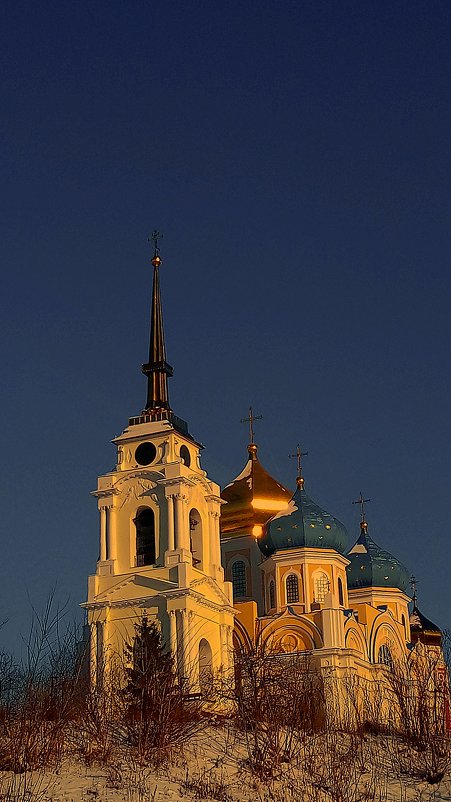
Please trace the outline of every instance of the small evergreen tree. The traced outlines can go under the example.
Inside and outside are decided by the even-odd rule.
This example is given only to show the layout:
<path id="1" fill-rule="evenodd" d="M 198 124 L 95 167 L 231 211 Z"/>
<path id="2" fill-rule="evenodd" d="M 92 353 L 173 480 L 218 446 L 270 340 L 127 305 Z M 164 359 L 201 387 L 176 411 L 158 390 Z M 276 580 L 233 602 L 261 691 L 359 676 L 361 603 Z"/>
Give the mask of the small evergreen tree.
<path id="1" fill-rule="evenodd" d="M 124 691 L 125 705 L 125 723 L 129 742 L 137 748 L 138 758 L 156 764 L 167 761 L 174 749 L 179 748 L 193 732 L 201 726 L 200 709 L 187 696 L 179 682 L 172 655 L 167 651 L 157 624 L 143 616 L 135 626 L 135 635 L 133 643 L 126 643 L 124 651 L 126 682 Z"/>
<path id="2" fill-rule="evenodd" d="M 125 691 L 128 698 L 128 714 L 133 718 L 147 719 L 160 716 L 160 707 L 162 700 L 162 691 L 165 696 L 174 692 L 175 688 L 175 676 L 172 656 L 166 649 L 158 626 L 144 615 L 134 627 L 135 635 L 133 643 L 126 643 L 124 653 L 126 664 L 126 676 L 127 682 Z"/>

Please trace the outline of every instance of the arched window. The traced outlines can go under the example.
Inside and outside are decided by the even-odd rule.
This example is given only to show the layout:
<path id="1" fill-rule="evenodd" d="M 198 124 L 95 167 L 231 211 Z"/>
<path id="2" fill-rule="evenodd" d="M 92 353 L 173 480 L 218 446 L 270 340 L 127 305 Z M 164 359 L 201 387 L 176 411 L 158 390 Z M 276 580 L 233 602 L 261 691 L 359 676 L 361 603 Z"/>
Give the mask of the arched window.
<path id="1" fill-rule="evenodd" d="M 199 685 L 202 693 L 207 694 L 212 690 L 213 671 L 212 670 L 212 651 L 209 642 L 205 639 L 201 639 L 198 650 Z"/>
<path id="2" fill-rule="evenodd" d="M 180 457 L 182 462 L 186 467 L 190 467 L 191 458 L 190 457 L 190 453 L 188 449 L 185 445 L 182 445 L 180 449 Z"/>
<path id="3" fill-rule="evenodd" d="M 190 546 L 192 554 L 192 558 L 193 566 L 201 570 L 203 569 L 203 547 L 202 526 L 202 522 L 200 514 L 197 509 L 191 509 L 189 515 L 190 537 Z"/>
<path id="4" fill-rule="evenodd" d="M 344 604 L 343 586 L 341 578 L 339 576 L 338 581 L 338 591 L 339 605 L 343 606 Z"/>
<path id="5" fill-rule="evenodd" d="M 286 584 L 286 590 L 287 604 L 290 604 L 299 602 L 299 585 L 298 578 L 295 574 L 291 574 L 287 577 Z"/>
<path id="6" fill-rule="evenodd" d="M 320 572 L 314 576 L 314 601 L 318 603 L 323 603 L 326 595 L 330 589 L 330 583 L 327 574 L 323 572 Z"/>
<path id="7" fill-rule="evenodd" d="M 276 605 L 275 604 L 275 583 L 273 579 L 271 579 L 269 585 L 269 607 L 270 609 L 274 609 Z"/>
<path id="8" fill-rule="evenodd" d="M 405 617 L 403 613 L 401 616 L 401 621 L 404 628 L 405 630 Z"/>
<path id="9" fill-rule="evenodd" d="M 247 593 L 246 570 L 246 566 L 244 562 L 240 560 L 234 562 L 232 566 L 231 572 L 233 588 L 233 594 L 234 598 L 241 598 L 246 597 Z"/>
<path id="10" fill-rule="evenodd" d="M 379 648 L 378 657 L 378 662 L 385 665 L 391 669 L 393 668 L 393 660 L 391 652 L 388 645 L 384 644 Z"/>
<path id="11" fill-rule="evenodd" d="M 149 508 L 144 508 L 138 514 L 134 520 L 136 528 L 136 566 L 154 565 L 156 559 L 155 536 L 155 521 L 153 511 Z"/>

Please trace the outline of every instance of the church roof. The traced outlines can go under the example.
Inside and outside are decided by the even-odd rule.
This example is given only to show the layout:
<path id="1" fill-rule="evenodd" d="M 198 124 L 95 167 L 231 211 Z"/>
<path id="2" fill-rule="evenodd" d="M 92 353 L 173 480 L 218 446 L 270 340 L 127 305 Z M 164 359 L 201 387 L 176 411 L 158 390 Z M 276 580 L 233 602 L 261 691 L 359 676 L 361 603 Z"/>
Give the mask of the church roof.
<path id="1" fill-rule="evenodd" d="M 346 569 L 347 573 L 348 590 L 369 587 L 380 587 L 397 588 L 404 592 L 407 588 L 409 583 L 409 573 L 402 563 L 395 557 L 387 551 L 383 549 L 369 536 L 367 522 L 362 519 L 360 536 L 347 555 L 350 562 Z"/>
<path id="2" fill-rule="evenodd" d="M 426 635 L 442 635 L 440 628 L 434 623 L 424 616 L 415 604 L 409 618 L 410 622 L 411 633 L 423 633 Z"/>
<path id="3" fill-rule="evenodd" d="M 249 458 L 242 472 L 229 484 L 222 490 L 221 497 L 226 503 L 222 506 L 220 527 L 222 535 L 237 535 L 252 534 L 257 537 L 261 534 L 263 526 L 273 514 L 287 505 L 291 495 L 290 491 L 272 477 L 261 464 L 257 456 L 257 447 L 255 443 L 251 443 L 248 448 Z"/>
<path id="4" fill-rule="evenodd" d="M 322 548 L 333 549 L 341 553 L 345 550 L 347 543 L 347 531 L 344 525 L 336 518 L 316 504 L 305 492 L 302 479 L 299 479 L 297 489 L 287 506 L 270 520 L 266 526 L 264 535 L 259 541 L 259 546 L 264 555 L 268 556 L 279 550 L 297 548 Z"/>

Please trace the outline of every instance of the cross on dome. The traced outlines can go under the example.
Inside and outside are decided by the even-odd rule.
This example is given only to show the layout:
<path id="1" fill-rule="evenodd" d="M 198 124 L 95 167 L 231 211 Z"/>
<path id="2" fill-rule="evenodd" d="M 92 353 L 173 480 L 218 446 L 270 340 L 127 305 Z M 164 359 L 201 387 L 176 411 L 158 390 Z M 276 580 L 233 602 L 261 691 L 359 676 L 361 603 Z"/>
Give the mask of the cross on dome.
<path id="1" fill-rule="evenodd" d="M 254 441 L 254 422 L 258 420 L 262 420 L 263 416 L 261 415 L 255 415 L 253 412 L 252 405 L 249 408 L 249 417 L 241 419 L 240 423 L 249 423 L 250 441 L 248 448 L 249 453 L 255 458 L 257 451 L 257 447 Z"/>
<path id="2" fill-rule="evenodd" d="M 410 578 L 410 584 L 412 592 L 412 601 L 415 608 L 417 601 L 417 581 L 416 576 L 412 574 Z"/>
<path id="3" fill-rule="evenodd" d="M 359 504 L 361 509 L 361 516 L 360 527 L 362 531 L 367 531 L 368 525 L 366 520 L 365 509 L 365 504 L 372 501 L 370 498 L 365 499 L 361 491 L 360 492 L 359 499 L 351 503 L 354 504 Z"/>
<path id="4" fill-rule="evenodd" d="M 289 454 L 289 458 L 296 458 L 297 462 L 297 484 L 302 490 L 304 487 L 304 479 L 302 475 L 302 457 L 308 456 L 308 452 L 302 452 L 300 445 L 298 443 L 295 454 Z"/>

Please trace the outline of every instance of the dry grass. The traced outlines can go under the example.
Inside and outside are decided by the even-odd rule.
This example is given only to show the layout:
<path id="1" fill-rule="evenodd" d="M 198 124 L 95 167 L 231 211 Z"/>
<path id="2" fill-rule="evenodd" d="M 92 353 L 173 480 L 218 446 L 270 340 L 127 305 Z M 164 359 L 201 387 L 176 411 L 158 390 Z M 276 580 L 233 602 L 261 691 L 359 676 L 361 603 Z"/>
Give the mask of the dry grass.
<path id="1" fill-rule="evenodd" d="M 355 679 L 319 678 L 309 656 L 281 656 L 261 647 L 237 654 L 235 682 L 219 677 L 208 690 L 208 711 L 185 693 L 168 658 L 153 654 L 150 664 L 126 669 L 121 665 L 104 673 L 102 684 L 90 687 L 77 638 L 69 631 L 61 635 L 61 619 L 49 609 L 36 619 L 25 666 L 18 666 L 4 654 L 0 656 L 0 802 L 46 802 L 52 800 L 51 770 L 59 769 L 65 760 L 79 760 L 88 772 L 104 773 L 100 783 L 85 787 L 77 802 L 93 799 L 126 802 L 160 802 L 169 787 L 168 799 L 275 802 L 392 802 L 426 802 L 450 800 L 451 740 L 445 713 L 449 698 L 448 678 L 441 656 L 417 650 L 406 665 L 387 668 L 379 687 L 379 704 L 373 705 L 374 689 Z M 72 802 L 67 796 L 53 796 L 53 802 Z"/>

